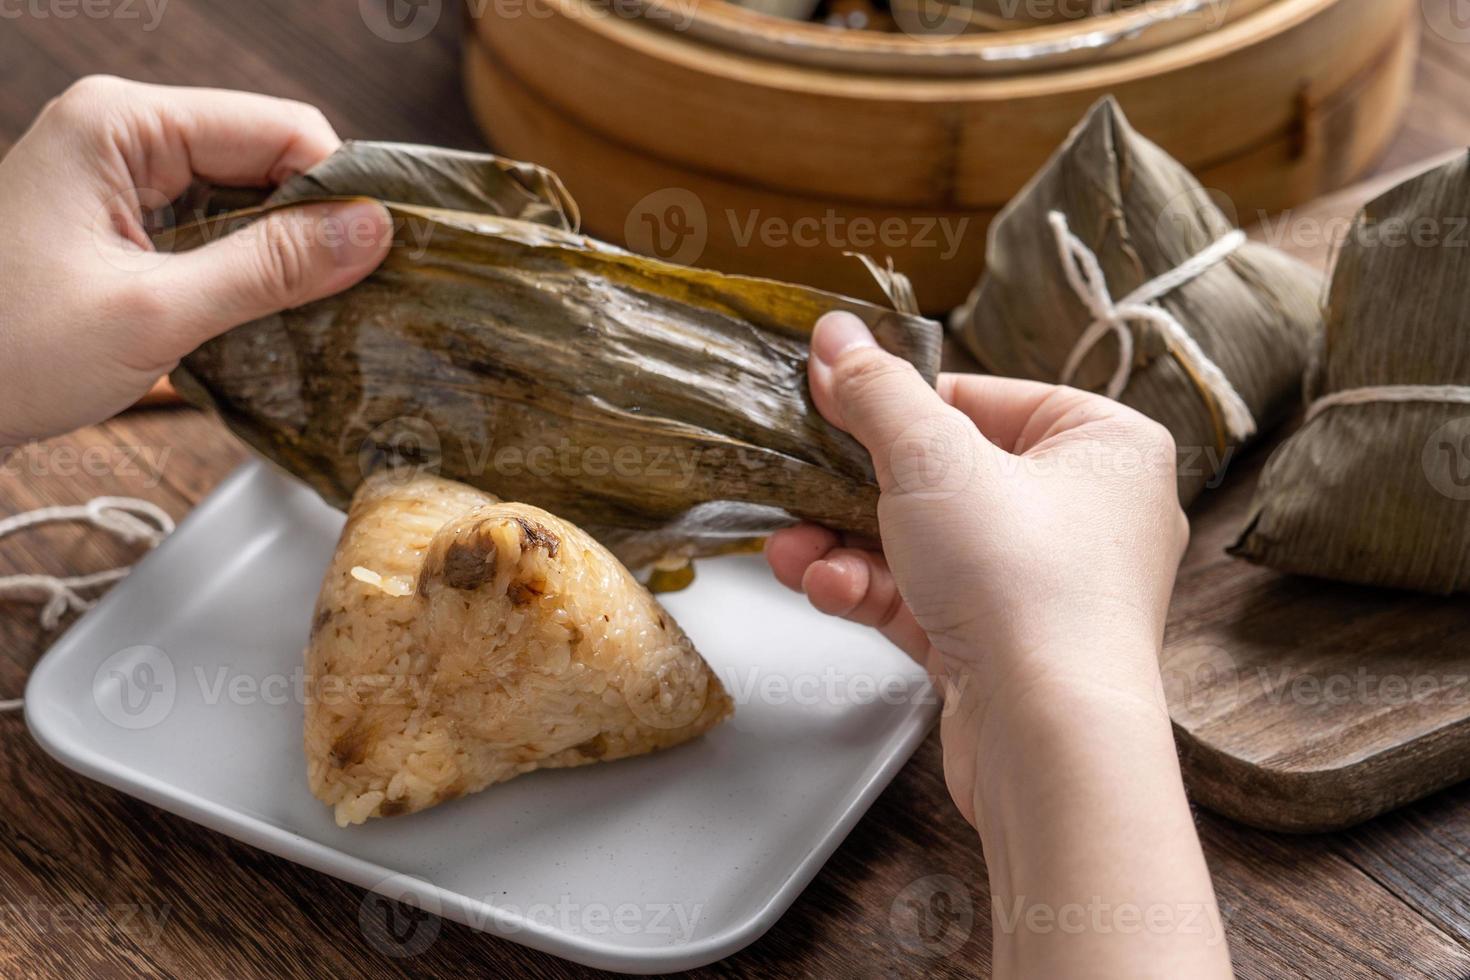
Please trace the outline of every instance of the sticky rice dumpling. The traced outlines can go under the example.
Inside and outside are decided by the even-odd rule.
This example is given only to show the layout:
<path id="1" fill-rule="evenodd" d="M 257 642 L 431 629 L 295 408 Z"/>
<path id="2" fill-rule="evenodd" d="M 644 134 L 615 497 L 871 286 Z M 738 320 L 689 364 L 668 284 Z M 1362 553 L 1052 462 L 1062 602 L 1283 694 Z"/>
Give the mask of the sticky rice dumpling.
<path id="1" fill-rule="evenodd" d="M 896 307 L 883 307 L 804 287 L 684 267 L 636 255 L 575 233 L 575 208 L 552 174 L 492 157 L 419 147 L 350 143 L 307 174 L 289 181 L 262 207 L 190 223 L 170 231 L 170 247 L 185 251 L 281 205 L 357 194 L 382 200 L 394 218 L 396 243 L 382 267 L 347 292 L 235 328 L 184 359 L 173 380 L 184 396 L 216 410 L 237 435 L 342 507 L 366 475 L 387 464 L 429 468 L 497 495 L 544 507 L 594 534 L 634 567 L 672 556 L 715 553 L 801 518 L 869 535 L 876 532 L 877 487 L 869 456 L 852 438 L 823 421 L 804 383 L 810 330 L 822 312 L 844 308 L 865 320 L 885 347 L 911 361 L 932 384 L 939 366 L 940 327 L 914 314 L 911 292 L 900 275 L 872 266 Z"/>
<path id="2" fill-rule="evenodd" d="M 1234 450 L 1296 407 L 1310 343 L 1320 328 L 1320 277 L 1315 271 L 1265 244 L 1247 241 L 1187 170 L 1131 128 L 1116 102 L 1109 98 L 1097 104 L 1048 163 L 991 224 L 985 273 L 966 303 L 953 316 L 952 327 L 986 371 L 1072 385 L 1109 394 L 1168 427 L 1178 447 L 1179 494 L 1185 505 L 1220 478 Z"/>
<path id="3" fill-rule="evenodd" d="M 364 483 L 356 496 L 318 599 L 306 659 L 311 694 L 304 719 L 309 786 L 344 826 L 374 817 L 414 812 L 537 769 L 577 766 L 638 755 L 682 743 L 709 730 L 733 712 L 728 694 L 675 621 L 614 557 L 580 529 L 533 506 L 505 503 L 463 484 L 427 475 L 382 474 Z"/>
<path id="4" fill-rule="evenodd" d="M 1323 348 L 1307 380 L 1308 406 L 1305 424 L 1275 451 L 1259 483 L 1246 528 L 1231 553 L 1284 571 L 1445 594 L 1470 591 L 1470 232 L 1470 157 L 1464 156 L 1410 180 L 1364 206 L 1340 248 L 1330 287 Z"/>

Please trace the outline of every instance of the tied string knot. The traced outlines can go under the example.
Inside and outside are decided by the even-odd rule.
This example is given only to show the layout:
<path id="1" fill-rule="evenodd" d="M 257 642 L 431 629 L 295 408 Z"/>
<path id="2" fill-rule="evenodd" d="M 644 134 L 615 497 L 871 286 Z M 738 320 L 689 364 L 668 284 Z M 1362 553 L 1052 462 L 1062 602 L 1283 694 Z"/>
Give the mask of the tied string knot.
<path id="1" fill-rule="evenodd" d="M 0 539 L 30 528 L 46 524 L 80 522 L 107 532 L 128 543 L 145 544 L 152 549 L 175 529 L 174 521 L 165 511 L 150 502 L 131 498 L 105 496 L 96 498 L 83 505 L 47 507 L 0 520 Z M 40 615 L 41 626 L 53 630 L 68 611 L 86 611 L 97 601 L 81 593 L 116 582 L 128 574 L 132 566 L 123 566 L 85 575 L 59 576 L 24 574 L 0 577 L 0 599 L 36 599 L 44 602 Z"/>
<path id="2" fill-rule="evenodd" d="M 1119 346 L 1119 359 L 1105 391 L 1108 398 L 1119 399 L 1132 375 L 1135 344 L 1130 322 L 1150 322 L 1162 331 L 1172 352 L 1201 387 L 1201 393 L 1217 405 L 1227 433 L 1235 442 L 1243 442 L 1256 433 L 1256 423 L 1248 406 L 1221 369 L 1204 352 L 1174 315 L 1154 301 L 1205 273 L 1237 250 L 1246 240 L 1244 233 L 1236 229 L 1177 267 L 1140 286 L 1122 299 L 1114 302 L 1097 255 L 1070 230 L 1065 214 L 1053 210 L 1048 217 L 1055 235 L 1062 266 L 1070 286 L 1093 318 L 1077 341 L 1061 371 L 1058 383 L 1069 384 L 1082 362 L 1104 336 L 1115 335 Z"/>

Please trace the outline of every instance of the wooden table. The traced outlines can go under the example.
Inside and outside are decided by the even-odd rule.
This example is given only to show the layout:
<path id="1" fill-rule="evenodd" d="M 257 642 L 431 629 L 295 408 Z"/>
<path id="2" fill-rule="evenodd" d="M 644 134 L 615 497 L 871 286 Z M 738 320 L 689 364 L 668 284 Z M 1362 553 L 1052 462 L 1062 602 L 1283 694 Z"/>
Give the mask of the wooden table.
<path id="1" fill-rule="evenodd" d="M 158 975 L 188 977 L 341 976 L 559 976 L 581 972 L 569 964 L 446 922 L 426 952 L 400 959 L 374 923 L 383 917 L 361 890 L 254 850 L 79 777 L 53 762 L 30 740 L 19 714 L 0 716 L 5 791 L 0 797 L 0 976 Z M 415 43 L 388 42 L 368 28 L 352 0 L 318 4 L 276 0 L 171 0 L 156 24 L 145 0 L 29 0 L 0 6 L 0 151 L 10 146 L 46 101 L 82 73 L 109 72 L 146 80 L 260 90 L 319 104 L 343 135 L 480 147 L 458 89 L 458 18 L 451 2 L 433 33 Z M 1258 833 L 1201 811 L 1198 825 L 1226 914 L 1235 963 L 1241 977 L 1470 976 L 1470 784 L 1345 833 L 1311 838 Z M 752 947 L 704 972 L 709 975 L 984 975 L 990 971 L 989 901 L 977 838 L 952 807 L 943 784 L 937 740 L 930 738 L 780 923 Z M 242 459 L 245 453 L 216 423 L 190 410 L 144 410 L 0 459 L 0 515 L 112 493 L 146 497 L 180 517 Z M 1402 165 L 1470 139 L 1470 31 L 1457 42 L 1428 32 L 1413 106 L 1383 168 Z M 109 567 L 129 552 L 71 529 L 55 529 L 0 544 L 0 574 L 21 570 L 65 573 Z M 37 628 L 32 606 L 0 605 L 0 697 L 19 693 L 29 668 L 53 638 Z M 961 900 L 934 904 L 921 934 L 899 910 L 934 884 L 932 875 L 953 875 L 972 904 L 968 921 Z M 1445 14 L 1463 0 L 1426 0 L 1426 11 Z"/>

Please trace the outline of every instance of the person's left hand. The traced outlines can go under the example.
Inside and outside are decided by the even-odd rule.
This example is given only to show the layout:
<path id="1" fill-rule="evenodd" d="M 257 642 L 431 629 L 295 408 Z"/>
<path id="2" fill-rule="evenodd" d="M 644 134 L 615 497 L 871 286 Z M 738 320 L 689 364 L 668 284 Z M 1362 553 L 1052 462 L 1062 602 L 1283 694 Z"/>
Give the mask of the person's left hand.
<path id="1" fill-rule="evenodd" d="M 195 178 L 230 186 L 268 186 L 311 167 L 337 149 L 339 138 L 319 111 L 305 104 L 238 92 L 143 85 L 105 76 L 82 79 L 50 103 L 0 166 L 0 447 L 54 435 L 103 419 L 130 405 L 189 351 L 232 326 L 340 291 L 362 279 L 380 263 L 391 244 L 391 218 L 377 202 L 355 201 L 284 209 L 195 251 L 174 255 L 156 254 L 145 230 L 144 213 L 179 197 Z"/>

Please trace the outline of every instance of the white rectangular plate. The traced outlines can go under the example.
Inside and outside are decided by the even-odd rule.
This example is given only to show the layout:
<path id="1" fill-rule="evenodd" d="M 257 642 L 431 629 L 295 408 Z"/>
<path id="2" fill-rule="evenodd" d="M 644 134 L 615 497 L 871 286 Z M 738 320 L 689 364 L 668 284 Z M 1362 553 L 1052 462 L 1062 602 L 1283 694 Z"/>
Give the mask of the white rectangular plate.
<path id="1" fill-rule="evenodd" d="M 50 649 L 28 682 L 25 710 L 31 731 L 48 753 L 87 776 L 275 854 L 459 922 L 587 965 L 629 972 L 663 972 L 696 967 L 727 956 L 760 936 L 784 912 L 924 737 L 938 710 L 924 674 L 874 633 L 817 614 L 773 581 L 757 556 L 702 562 L 694 587 L 663 599 L 738 702 L 734 719 L 692 743 L 645 757 L 574 769 L 534 773 L 425 812 L 341 830 L 307 788 L 302 742 L 304 648 L 314 599 L 344 518 L 305 488 L 257 463 L 233 473 L 158 549 Z M 403 956 L 426 932 L 367 938 L 399 945 Z"/>

